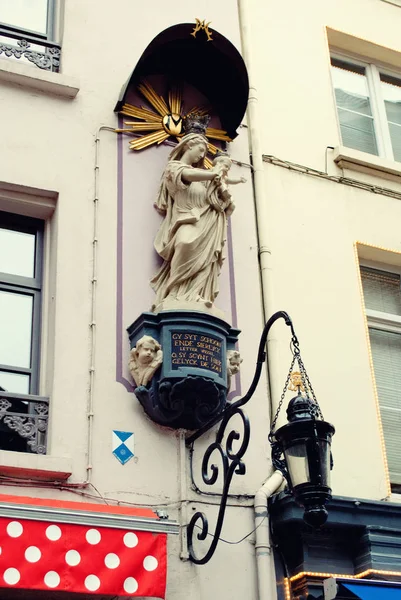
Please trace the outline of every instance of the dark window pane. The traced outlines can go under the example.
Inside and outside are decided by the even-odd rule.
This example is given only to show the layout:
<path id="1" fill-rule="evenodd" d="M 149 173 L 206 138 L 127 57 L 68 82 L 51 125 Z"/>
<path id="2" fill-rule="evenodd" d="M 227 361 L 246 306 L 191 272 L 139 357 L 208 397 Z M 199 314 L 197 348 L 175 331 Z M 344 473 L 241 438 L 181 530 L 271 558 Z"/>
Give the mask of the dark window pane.
<path id="1" fill-rule="evenodd" d="M 10 393 L 29 394 L 30 392 L 30 377 L 26 375 L 4 371 L 0 371 L 0 388 L 2 388 L 2 391 L 12 392 Z M 1 396 L 1 389 L 0 390 L 0 398 Z"/>
<path id="2" fill-rule="evenodd" d="M 12 26 L 19 28 L 31 30 L 42 34 L 46 34 L 47 28 L 47 0 L 0 0 L 0 22 Z"/>
<path id="3" fill-rule="evenodd" d="M 36 235 L 3 228 L 0 228 L 0 272 L 21 276 L 34 278 L 35 248 L 35 241 Z"/>
<path id="4" fill-rule="evenodd" d="M 33 296 L 0 290 L 0 364 L 26 368 L 30 368 L 31 358 L 32 317 L 33 301 Z"/>

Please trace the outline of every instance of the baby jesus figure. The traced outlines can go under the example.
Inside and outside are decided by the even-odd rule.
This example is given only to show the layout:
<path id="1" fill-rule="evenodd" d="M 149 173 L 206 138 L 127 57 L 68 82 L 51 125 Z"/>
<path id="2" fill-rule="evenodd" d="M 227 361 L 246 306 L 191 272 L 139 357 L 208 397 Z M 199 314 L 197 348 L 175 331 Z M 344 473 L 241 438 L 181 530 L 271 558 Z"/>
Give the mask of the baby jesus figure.
<path id="1" fill-rule="evenodd" d="M 209 184 L 209 198 L 215 207 L 217 194 L 219 201 L 219 209 L 225 212 L 227 217 L 230 216 L 235 209 L 235 205 L 232 200 L 232 196 L 228 185 L 234 185 L 247 182 L 244 177 L 236 178 L 229 177 L 228 173 L 232 165 L 232 161 L 227 154 L 218 152 L 213 161 L 213 166 L 214 170 L 218 171 L 218 175 Z"/>

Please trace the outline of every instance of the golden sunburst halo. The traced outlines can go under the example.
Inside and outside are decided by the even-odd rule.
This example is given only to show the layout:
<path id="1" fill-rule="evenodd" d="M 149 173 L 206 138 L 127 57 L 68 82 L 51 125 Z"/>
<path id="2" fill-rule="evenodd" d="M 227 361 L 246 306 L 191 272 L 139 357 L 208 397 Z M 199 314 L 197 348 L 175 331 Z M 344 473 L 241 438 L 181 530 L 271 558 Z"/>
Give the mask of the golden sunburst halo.
<path id="1" fill-rule="evenodd" d="M 159 145 L 170 137 L 178 139 L 184 135 L 184 122 L 187 116 L 194 113 L 206 114 L 206 111 L 198 107 L 194 107 L 184 115 L 183 113 L 182 90 L 180 86 L 173 86 L 169 89 L 167 102 L 162 96 L 158 95 L 150 83 L 145 80 L 139 84 L 137 89 L 153 108 L 154 111 L 143 106 L 138 107 L 131 104 L 124 104 L 120 112 L 122 115 L 137 119 L 137 121 L 124 121 L 124 125 L 129 128 L 116 129 L 116 133 L 133 134 L 139 134 L 143 132 L 150 132 L 136 137 L 130 140 L 129 145 L 131 150 L 138 151 L 155 144 Z M 232 141 L 225 130 L 214 128 L 206 128 L 206 137 L 221 141 L 228 142 Z M 208 151 L 213 155 L 217 153 L 218 149 L 214 144 L 208 141 Z M 206 167 L 211 168 L 211 161 L 206 157 L 205 162 Z"/>

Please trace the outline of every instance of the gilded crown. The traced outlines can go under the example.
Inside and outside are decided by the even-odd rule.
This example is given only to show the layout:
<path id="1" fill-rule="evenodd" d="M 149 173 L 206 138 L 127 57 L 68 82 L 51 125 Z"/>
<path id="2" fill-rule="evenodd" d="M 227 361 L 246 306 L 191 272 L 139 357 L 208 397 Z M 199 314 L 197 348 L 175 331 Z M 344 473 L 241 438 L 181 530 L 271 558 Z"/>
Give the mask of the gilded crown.
<path id="1" fill-rule="evenodd" d="M 209 115 L 200 113 L 192 112 L 186 116 L 184 124 L 185 134 L 195 133 L 200 134 L 205 136 L 208 125 L 211 117 Z"/>

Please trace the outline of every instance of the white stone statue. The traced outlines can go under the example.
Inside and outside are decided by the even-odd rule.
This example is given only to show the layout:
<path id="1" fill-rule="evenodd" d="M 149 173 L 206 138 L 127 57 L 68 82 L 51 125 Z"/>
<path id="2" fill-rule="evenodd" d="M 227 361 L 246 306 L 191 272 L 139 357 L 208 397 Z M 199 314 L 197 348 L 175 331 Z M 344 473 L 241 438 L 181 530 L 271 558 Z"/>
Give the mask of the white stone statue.
<path id="1" fill-rule="evenodd" d="M 240 357 L 240 353 L 236 350 L 229 350 L 226 355 L 227 363 L 227 389 L 229 392 L 231 385 L 231 379 L 233 375 L 237 374 L 240 370 L 240 366 L 243 361 L 244 360 Z"/>
<path id="2" fill-rule="evenodd" d="M 156 204 L 157 209 L 166 216 L 155 238 L 155 249 L 164 261 L 161 267 L 150 282 L 157 296 L 153 309 L 157 311 L 169 308 L 183 308 L 189 304 L 197 310 L 211 309 L 218 292 L 218 279 L 224 258 L 223 250 L 226 240 L 227 214 L 231 214 L 233 207 L 227 185 L 230 181 L 227 176 L 228 170 L 231 163 L 226 155 L 224 164 L 218 157 L 212 169 L 208 170 L 204 168 L 204 160 L 207 150 L 207 139 L 199 133 L 186 134 L 170 154 L 168 163 L 163 174 Z M 242 180 L 232 180 L 233 184 L 242 182 Z"/>
<path id="3" fill-rule="evenodd" d="M 160 343 L 150 336 L 144 334 L 137 342 L 135 347 L 130 352 L 129 368 L 132 376 L 137 386 L 146 386 L 151 380 L 156 371 L 162 363 L 163 359 L 163 354 Z"/>
<path id="4" fill-rule="evenodd" d="M 228 186 L 246 182 L 245 177 L 235 178 L 231 178 L 227 175 L 232 165 L 232 161 L 228 155 L 224 153 L 218 153 L 215 157 L 212 163 L 214 168 L 218 170 L 219 174 L 208 186 L 208 192 L 211 203 L 215 202 L 212 197 L 217 196 L 217 206 L 224 210 L 226 217 L 230 216 L 235 209 L 235 205 L 232 199 L 232 196 Z"/>

